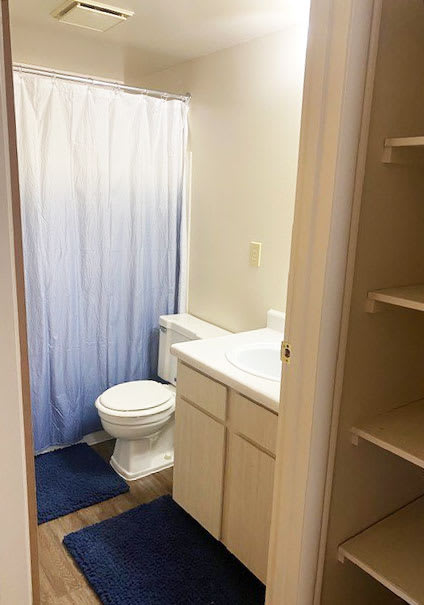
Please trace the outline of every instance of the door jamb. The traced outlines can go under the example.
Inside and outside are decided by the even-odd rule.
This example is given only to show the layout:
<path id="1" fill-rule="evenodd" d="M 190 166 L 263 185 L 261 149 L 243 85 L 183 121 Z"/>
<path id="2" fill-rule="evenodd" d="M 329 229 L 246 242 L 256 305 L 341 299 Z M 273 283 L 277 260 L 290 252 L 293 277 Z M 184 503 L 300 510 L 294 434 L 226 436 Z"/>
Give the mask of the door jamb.
<path id="1" fill-rule="evenodd" d="M 284 368 L 281 393 L 276 465 L 267 585 L 266 605 L 309 605 L 320 602 L 321 577 L 323 570 L 321 554 L 326 541 L 324 498 L 328 489 L 329 455 L 334 456 L 330 444 L 336 377 L 343 323 L 344 297 L 358 156 L 373 28 L 381 0 L 312 0 L 306 66 L 294 227 L 287 305 L 286 338 L 292 349 L 291 365 Z"/>
<path id="2" fill-rule="evenodd" d="M 5 92 L 7 116 L 8 142 L 10 165 L 10 178 L 14 252 L 14 265 L 16 280 L 16 291 L 17 303 L 22 399 L 22 411 L 25 451 L 25 458 L 27 489 L 27 500 L 29 531 L 29 541 L 31 568 L 32 605 L 40 605 L 40 592 L 37 514 L 34 457 L 28 357 L 23 257 L 21 215 L 17 150 L 12 63 L 10 29 L 9 5 L 8 0 L 1 0 L 2 45 L 3 49 L 5 76 Z"/>
<path id="3" fill-rule="evenodd" d="M 369 51 L 369 56 L 366 81 L 362 119 L 354 192 L 347 264 L 339 347 L 334 390 L 333 411 L 330 437 L 328 463 L 323 512 L 323 520 L 320 543 L 317 580 L 315 588 L 315 598 L 314 603 L 319 604 L 322 589 L 330 511 L 339 422 L 348 334 L 358 236 L 360 214 L 365 173 L 374 86 L 380 31 L 383 0 L 375 0 Z"/>

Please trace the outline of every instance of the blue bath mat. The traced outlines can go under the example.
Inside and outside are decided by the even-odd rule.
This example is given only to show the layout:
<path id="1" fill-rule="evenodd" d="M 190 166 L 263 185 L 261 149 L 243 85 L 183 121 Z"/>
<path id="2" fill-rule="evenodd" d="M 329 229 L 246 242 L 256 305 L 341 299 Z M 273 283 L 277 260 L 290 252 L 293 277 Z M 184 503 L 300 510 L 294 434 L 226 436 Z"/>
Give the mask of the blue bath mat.
<path id="1" fill-rule="evenodd" d="M 86 444 L 78 444 L 73 446 L 36 456 L 35 461 L 35 469 L 37 494 L 38 522 L 40 524 L 127 492 L 129 488 L 126 482 L 91 448 Z"/>
<path id="2" fill-rule="evenodd" d="M 174 502 L 170 496 L 164 496 L 148 504 L 142 505 L 118 516 L 67 535 L 64 539 L 64 543 L 104 605 L 263 605 L 265 596 L 265 586 L 255 577 L 215 539 Z"/>

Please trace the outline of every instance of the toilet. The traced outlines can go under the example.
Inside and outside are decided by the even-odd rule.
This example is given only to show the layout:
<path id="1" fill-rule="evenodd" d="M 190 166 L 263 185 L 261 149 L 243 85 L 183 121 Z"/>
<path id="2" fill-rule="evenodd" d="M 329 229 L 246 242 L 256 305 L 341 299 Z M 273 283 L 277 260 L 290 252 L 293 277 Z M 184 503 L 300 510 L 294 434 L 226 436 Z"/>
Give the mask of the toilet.
<path id="1" fill-rule="evenodd" d="M 186 313 L 161 316 L 159 321 L 160 327 L 158 368 L 158 376 L 168 384 L 150 380 L 130 381 L 113 386 L 102 393 L 95 402 L 104 430 L 117 440 L 110 463 L 117 473 L 127 480 L 135 480 L 172 466 L 174 461 L 173 442 L 177 365 L 177 361 L 170 351 L 172 345 L 180 342 L 229 335 L 227 331 Z"/>

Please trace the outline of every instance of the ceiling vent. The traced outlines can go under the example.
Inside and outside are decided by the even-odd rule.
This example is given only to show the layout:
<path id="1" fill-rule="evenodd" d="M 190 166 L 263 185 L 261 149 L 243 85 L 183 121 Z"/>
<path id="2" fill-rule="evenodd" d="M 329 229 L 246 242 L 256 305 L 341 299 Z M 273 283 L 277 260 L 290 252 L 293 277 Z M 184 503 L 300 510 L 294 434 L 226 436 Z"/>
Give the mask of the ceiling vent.
<path id="1" fill-rule="evenodd" d="M 120 23 L 126 20 L 134 14 L 134 12 L 118 8 L 90 0 L 89 2 L 72 0 L 68 0 L 50 14 L 61 22 L 81 27 L 103 32 Z"/>

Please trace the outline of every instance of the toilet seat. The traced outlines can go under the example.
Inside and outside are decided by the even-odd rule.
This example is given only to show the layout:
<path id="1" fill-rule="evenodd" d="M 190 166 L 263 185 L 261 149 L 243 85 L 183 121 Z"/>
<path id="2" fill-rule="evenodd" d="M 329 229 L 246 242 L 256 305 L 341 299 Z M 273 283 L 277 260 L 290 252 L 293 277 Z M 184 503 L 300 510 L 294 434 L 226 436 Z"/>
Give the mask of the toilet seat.
<path id="1" fill-rule="evenodd" d="M 171 388 L 158 382 L 149 380 L 141 380 L 139 381 L 132 381 L 116 385 L 108 389 L 99 396 L 96 402 L 96 407 L 104 413 L 112 416 L 127 417 L 134 417 L 149 416 L 167 411 L 175 405 L 175 394 Z"/>

